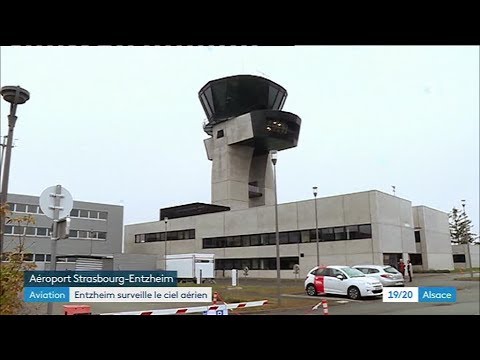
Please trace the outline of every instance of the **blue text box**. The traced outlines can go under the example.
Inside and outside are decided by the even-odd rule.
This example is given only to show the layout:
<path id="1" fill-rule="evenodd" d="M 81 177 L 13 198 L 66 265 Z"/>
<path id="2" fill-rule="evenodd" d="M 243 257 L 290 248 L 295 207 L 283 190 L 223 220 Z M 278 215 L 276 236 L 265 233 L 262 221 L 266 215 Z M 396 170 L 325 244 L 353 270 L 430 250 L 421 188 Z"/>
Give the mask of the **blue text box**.
<path id="1" fill-rule="evenodd" d="M 452 303 L 456 302 L 457 290 L 455 287 L 419 287 L 418 298 L 418 302 L 433 302 Z"/>
<path id="2" fill-rule="evenodd" d="M 177 271 L 26 271 L 24 275 L 24 287 L 173 287 L 177 286 Z"/>
<path id="3" fill-rule="evenodd" d="M 24 289 L 24 301 L 27 302 L 69 302 L 69 297 L 70 293 L 68 287 L 28 287 Z"/>

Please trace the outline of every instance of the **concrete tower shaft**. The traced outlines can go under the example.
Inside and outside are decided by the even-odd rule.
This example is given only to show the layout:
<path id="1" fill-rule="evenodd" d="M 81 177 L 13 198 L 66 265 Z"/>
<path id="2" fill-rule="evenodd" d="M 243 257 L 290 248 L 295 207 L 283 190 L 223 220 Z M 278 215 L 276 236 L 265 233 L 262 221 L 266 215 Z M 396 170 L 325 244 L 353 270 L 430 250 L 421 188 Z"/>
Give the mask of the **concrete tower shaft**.
<path id="1" fill-rule="evenodd" d="M 210 137 L 204 141 L 208 157 L 212 162 L 212 204 L 228 206 L 232 209 L 242 209 L 257 206 L 274 204 L 272 165 L 269 156 L 269 150 L 282 150 L 297 146 L 301 120 L 297 115 L 281 110 L 288 94 L 283 87 L 269 80 L 257 76 L 239 75 L 210 81 L 199 91 L 199 97 L 208 119 L 204 126 L 204 130 Z"/>

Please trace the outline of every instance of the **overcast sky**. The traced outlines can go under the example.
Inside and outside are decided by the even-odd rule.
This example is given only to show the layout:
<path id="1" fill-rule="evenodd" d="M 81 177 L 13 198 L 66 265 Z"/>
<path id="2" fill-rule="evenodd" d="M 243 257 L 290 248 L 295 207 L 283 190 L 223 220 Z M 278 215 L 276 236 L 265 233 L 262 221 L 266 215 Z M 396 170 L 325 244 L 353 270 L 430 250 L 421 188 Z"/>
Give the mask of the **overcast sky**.
<path id="1" fill-rule="evenodd" d="M 283 110 L 292 112 L 303 118 L 298 147 L 280 152 L 277 167 L 278 195 L 280 203 L 312 198 L 312 186 L 318 186 L 320 197 L 375 189 L 389 193 L 395 184 L 397 196 L 411 200 L 414 205 L 425 205 L 447 212 L 464 198 L 467 202 L 467 211 L 474 223 L 474 232 L 478 233 L 479 217 L 479 47 L 394 46 L 386 47 L 311 46 L 307 47 L 2 47 L 0 58 L 0 85 L 20 85 L 31 92 L 31 100 L 18 107 L 9 188 L 10 193 L 38 195 L 47 187 L 60 183 L 78 200 L 125 205 L 125 224 L 157 220 L 159 208 L 194 202 L 210 202 L 210 180 L 211 164 L 204 149 L 202 122 L 206 118 L 198 98 L 198 90 L 211 79 L 238 74 L 252 74 L 269 78 L 287 89 L 288 96 Z M 2 137 L 7 131 L 8 104 L 2 100 L 0 109 Z"/>

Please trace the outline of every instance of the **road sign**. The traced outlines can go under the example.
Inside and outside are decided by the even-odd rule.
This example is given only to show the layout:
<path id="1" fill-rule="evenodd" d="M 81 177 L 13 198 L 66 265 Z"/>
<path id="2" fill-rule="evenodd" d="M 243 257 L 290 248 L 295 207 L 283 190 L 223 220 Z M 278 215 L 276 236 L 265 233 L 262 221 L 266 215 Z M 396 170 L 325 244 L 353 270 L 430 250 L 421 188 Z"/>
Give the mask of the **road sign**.
<path id="1" fill-rule="evenodd" d="M 73 207 L 73 199 L 70 193 L 67 189 L 62 186 L 61 188 L 61 192 L 58 196 L 56 193 L 56 186 L 52 186 L 45 189 L 42 193 L 39 201 L 41 209 L 46 216 L 54 220 L 55 198 L 58 197 L 60 198 L 60 205 L 58 206 L 59 214 L 58 218 L 60 219 L 64 218 L 69 215 Z"/>
<path id="2" fill-rule="evenodd" d="M 69 238 L 70 228 L 70 216 L 65 218 L 57 221 L 57 227 L 55 237 L 59 239 L 59 240 L 63 239 L 67 239 Z"/>

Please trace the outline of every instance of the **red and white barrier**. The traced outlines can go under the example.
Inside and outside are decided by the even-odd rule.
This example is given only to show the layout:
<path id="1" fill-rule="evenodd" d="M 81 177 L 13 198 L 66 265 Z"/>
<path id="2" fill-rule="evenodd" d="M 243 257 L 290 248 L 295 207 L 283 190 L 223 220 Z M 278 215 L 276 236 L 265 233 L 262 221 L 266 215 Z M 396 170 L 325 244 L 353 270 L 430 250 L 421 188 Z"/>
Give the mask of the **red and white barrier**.
<path id="1" fill-rule="evenodd" d="M 240 308 L 256 307 L 266 305 L 268 302 L 268 300 L 259 300 L 261 301 L 256 301 L 237 303 L 221 305 L 215 305 L 192 307 L 187 308 L 167 309 L 136 311 L 125 312 L 103 313 L 97 315 L 174 315 L 190 313 L 194 313 L 203 312 L 211 310 L 216 310 L 220 308 L 224 309 L 226 305 L 228 310 L 232 310 Z"/>

